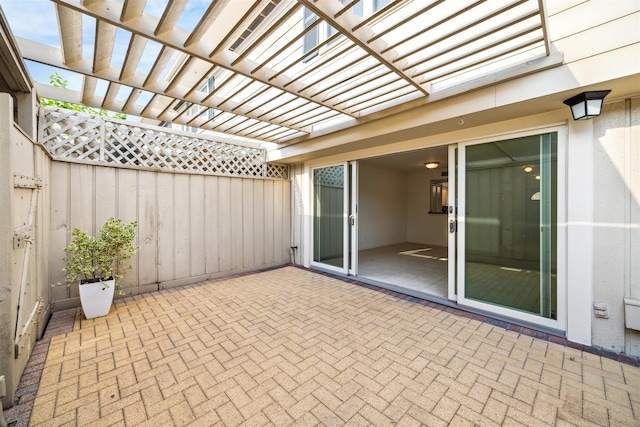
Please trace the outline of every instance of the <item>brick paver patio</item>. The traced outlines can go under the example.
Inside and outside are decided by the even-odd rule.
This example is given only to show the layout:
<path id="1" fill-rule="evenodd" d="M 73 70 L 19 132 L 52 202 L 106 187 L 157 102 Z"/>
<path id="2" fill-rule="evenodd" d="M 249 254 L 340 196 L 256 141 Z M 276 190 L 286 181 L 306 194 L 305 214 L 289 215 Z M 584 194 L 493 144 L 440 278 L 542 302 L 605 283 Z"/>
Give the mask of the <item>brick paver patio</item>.
<path id="1" fill-rule="evenodd" d="M 129 426 L 204 425 L 422 425 L 435 426 L 458 425 L 583 425 L 640 426 L 640 368 L 518 333 L 294 267 L 284 268 L 130 299 L 116 304 L 107 318 L 76 321 L 73 331 L 52 338 L 31 418 L 31 425 L 124 425 Z"/>

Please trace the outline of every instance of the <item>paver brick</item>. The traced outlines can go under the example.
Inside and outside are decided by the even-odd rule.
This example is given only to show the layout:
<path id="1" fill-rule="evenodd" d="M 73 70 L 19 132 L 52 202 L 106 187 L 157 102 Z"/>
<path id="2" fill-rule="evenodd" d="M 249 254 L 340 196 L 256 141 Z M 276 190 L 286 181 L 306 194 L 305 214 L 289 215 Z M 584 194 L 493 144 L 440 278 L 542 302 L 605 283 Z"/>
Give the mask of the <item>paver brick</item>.
<path id="1" fill-rule="evenodd" d="M 51 339 L 31 419 L 31 425 L 164 425 L 373 425 L 486 426 L 587 425 L 636 426 L 640 424 L 640 369 L 573 348 L 566 347 L 485 323 L 450 309 L 438 309 L 436 303 L 419 304 L 392 292 L 381 292 L 294 267 L 284 268 L 118 300 L 108 317 L 86 321 L 77 316 L 73 330 Z"/>

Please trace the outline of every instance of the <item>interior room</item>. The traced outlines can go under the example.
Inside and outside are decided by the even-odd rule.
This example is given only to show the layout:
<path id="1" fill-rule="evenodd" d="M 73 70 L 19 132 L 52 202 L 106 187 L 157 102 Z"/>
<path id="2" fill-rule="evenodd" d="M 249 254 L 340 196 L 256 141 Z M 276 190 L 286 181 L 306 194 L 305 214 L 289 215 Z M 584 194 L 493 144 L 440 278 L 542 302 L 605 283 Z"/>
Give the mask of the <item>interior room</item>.
<path id="1" fill-rule="evenodd" d="M 432 148 L 366 159 L 359 162 L 358 237 L 358 275 L 363 278 L 404 288 L 442 298 L 447 297 L 447 221 L 446 208 L 448 164 L 447 159 L 448 151 L 447 147 Z M 426 164 L 431 162 L 432 169 L 426 168 Z"/>

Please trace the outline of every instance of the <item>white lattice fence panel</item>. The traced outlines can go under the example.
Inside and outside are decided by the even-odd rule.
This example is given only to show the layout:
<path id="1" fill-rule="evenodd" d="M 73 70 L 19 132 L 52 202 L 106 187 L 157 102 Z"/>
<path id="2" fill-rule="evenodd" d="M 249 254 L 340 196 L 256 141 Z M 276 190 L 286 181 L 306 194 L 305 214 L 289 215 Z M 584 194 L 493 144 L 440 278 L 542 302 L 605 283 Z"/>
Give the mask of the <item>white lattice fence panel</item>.
<path id="1" fill-rule="evenodd" d="M 314 170 L 314 184 L 326 186 L 331 187 L 344 188 L 344 170 L 342 166 L 333 166 Z"/>
<path id="2" fill-rule="evenodd" d="M 288 178 L 288 167 L 284 165 L 266 165 L 266 153 L 264 149 L 205 138 L 169 129 L 146 126 L 138 126 L 134 124 L 72 111 L 47 107 L 40 109 L 40 141 L 54 157 L 60 159 L 71 158 L 96 162 L 178 171 L 187 171 L 242 176 L 284 178 Z"/>
<path id="3" fill-rule="evenodd" d="M 43 108 L 40 115 L 39 132 L 39 140 L 52 156 L 99 161 L 100 157 L 100 147 L 101 131 L 103 122 L 100 118 L 79 113 L 71 110 L 48 108 Z"/>
<path id="4" fill-rule="evenodd" d="M 267 163 L 267 169 L 266 176 L 270 178 L 274 178 L 289 179 L 289 169 L 288 165 L 277 164 L 273 163 Z"/>
<path id="5" fill-rule="evenodd" d="M 248 147 L 203 139 L 169 131 L 140 127 L 106 121 L 104 160 L 106 162 L 135 165 L 147 167 L 200 172 L 247 176 L 264 176 L 265 154 L 264 149 Z"/>

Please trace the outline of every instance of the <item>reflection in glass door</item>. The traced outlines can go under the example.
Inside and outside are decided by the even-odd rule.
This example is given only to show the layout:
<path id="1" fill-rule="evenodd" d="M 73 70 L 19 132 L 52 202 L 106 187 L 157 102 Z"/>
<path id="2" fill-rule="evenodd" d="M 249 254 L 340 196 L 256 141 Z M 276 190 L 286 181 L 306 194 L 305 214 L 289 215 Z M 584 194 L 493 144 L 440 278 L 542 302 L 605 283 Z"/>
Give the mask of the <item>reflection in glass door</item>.
<path id="1" fill-rule="evenodd" d="M 313 169 L 313 262 L 321 264 L 331 269 L 346 272 L 347 265 L 348 241 L 345 209 L 348 203 L 346 187 L 346 165 L 342 164 L 334 166 Z"/>
<path id="2" fill-rule="evenodd" d="M 557 276 L 556 271 L 557 219 L 557 133 L 550 133 L 495 142 L 463 145 L 459 153 L 460 205 L 459 268 L 458 272 L 462 291 L 462 301 L 466 304 L 499 312 L 503 308 L 522 313 L 523 318 L 532 315 L 536 318 L 557 319 Z"/>

